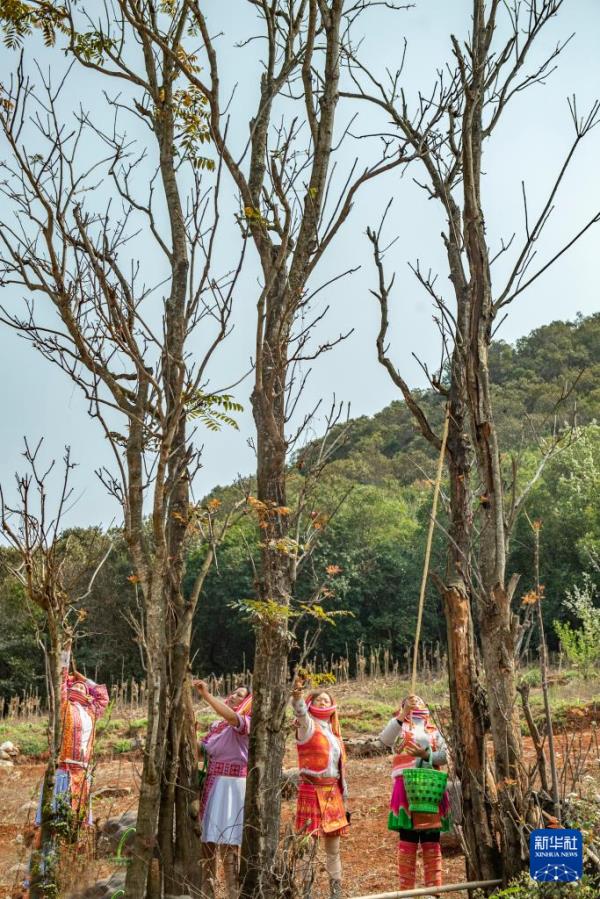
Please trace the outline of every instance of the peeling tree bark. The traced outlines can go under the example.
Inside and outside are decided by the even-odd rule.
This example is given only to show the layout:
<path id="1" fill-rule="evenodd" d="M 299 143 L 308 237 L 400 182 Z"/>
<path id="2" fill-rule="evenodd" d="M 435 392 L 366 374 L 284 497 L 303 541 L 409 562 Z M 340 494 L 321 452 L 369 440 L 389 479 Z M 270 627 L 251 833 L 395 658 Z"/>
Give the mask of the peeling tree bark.
<path id="1" fill-rule="evenodd" d="M 463 811 L 462 826 L 468 851 L 466 862 L 468 879 L 494 879 L 500 871 L 500 855 L 495 832 L 494 802 L 487 789 L 485 744 L 488 725 L 486 696 L 475 638 L 472 610 L 474 606 L 471 563 L 472 498 L 470 486 L 471 450 L 465 431 L 465 405 L 460 396 L 460 376 L 454 379 L 450 392 L 450 424 L 448 442 L 448 462 L 450 485 L 450 515 L 447 576 L 442 588 L 447 628 L 449 686 L 452 717 L 452 747 L 455 767 L 461 778 Z M 460 352 L 460 345 L 455 352 L 455 358 Z"/>
<path id="2" fill-rule="evenodd" d="M 499 802 L 498 824 L 500 828 L 504 876 L 509 879 L 521 870 L 528 851 L 522 831 L 522 822 L 526 816 L 524 792 L 526 788 L 517 702 L 515 647 L 515 624 L 511 607 L 511 596 L 506 586 L 506 550 L 508 539 L 505 522 L 503 485 L 498 442 L 493 416 L 488 356 L 494 317 L 489 256 L 481 198 L 483 122 L 485 71 L 493 30 L 486 26 L 484 0 L 475 0 L 474 4 L 472 77 L 465 92 L 465 107 L 462 124 L 463 190 L 463 236 L 470 277 L 465 306 L 468 311 L 468 336 L 465 342 L 464 370 L 471 438 L 481 487 L 478 568 L 481 582 L 478 609 L 483 661 L 488 691 L 488 706 L 494 750 L 494 760 Z"/>

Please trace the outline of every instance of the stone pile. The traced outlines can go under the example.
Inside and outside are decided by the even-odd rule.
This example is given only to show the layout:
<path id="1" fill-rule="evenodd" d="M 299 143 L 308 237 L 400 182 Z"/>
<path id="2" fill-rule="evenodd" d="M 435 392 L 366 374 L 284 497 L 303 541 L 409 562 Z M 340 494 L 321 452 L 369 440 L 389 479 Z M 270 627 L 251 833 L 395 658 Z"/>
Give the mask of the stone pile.
<path id="1" fill-rule="evenodd" d="M 13 767 L 16 758 L 20 755 L 20 751 L 18 747 L 10 741 L 4 741 L 0 746 L 0 767 Z"/>
<path id="2" fill-rule="evenodd" d="M 124 870 L 115 873 L 109 877 L 99 881 L 81 890 L 71 894 L 69 899 L 114 899 L 119 899 L 124 896 L 125 874 Z"/>

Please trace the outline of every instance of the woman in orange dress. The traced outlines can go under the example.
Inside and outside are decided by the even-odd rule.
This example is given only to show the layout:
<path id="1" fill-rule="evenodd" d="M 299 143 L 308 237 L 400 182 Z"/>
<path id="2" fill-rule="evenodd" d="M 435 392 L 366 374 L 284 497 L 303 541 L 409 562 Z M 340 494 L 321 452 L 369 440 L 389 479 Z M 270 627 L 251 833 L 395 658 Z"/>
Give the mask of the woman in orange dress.
<path id="1" fill-rule="evenodd" d="M 56 772 L 52 808 L 54 813 L 59 816 L 70 810 L 77 822 L 92 825 L 90 794 L 93 749 L 97 721 L 102 717 L 110 699 L 106 686 L 98 684 L 76 671 L 69 675 L 70 649 L 66 649 L 61 655 L 61 712 L 63 732 Z M 41 798 L 35 822 L 37 827 L 41 824 Z"/>
<path id="2" fill-rule="evenodd" d="M 62 738 L 55 772 L 53 796 L 51 802 L 52 817 L 55 825 L 62 821 L 71 822 L 76 833 L 82 825 L 92 826 L 91 794 L 92 764 L 96 725 L 108 705 L 109 698 L 106 686 L 97 684 L 75 670 L 69 675 L 70 659 L 70 644 L 61 655 L 61 702 Z M 42 847 L 42 806 L 43 790 L 42 786 L 35 822 L 33 849 L 34 856 L 42 849 L 43 855 L 53 852 L 54 836 L 49 846 Z M 29 897 L 29 873 L 24 882 L 22 899 Z M 43 857 L 37 863 L 45 865 Z"/>
<path id="3" fill-rule="evenodd" d="M 321 840 L 325 850 L 327 872 L 329 876 L 331 899 L 340 899 L 342 872 L 340 854 L 340 837 L 348 832 L 349 820 L 345 805 L 348 793 L 345 775 L 345 750 L 341 735 L 336 705 L 328 691 L 318 690 L 310 693 L 306 702 L 303 697 L 303 681 L 296 679 L 292 695 L 292 704 L 295 715 L 296 737 L 300 774 L 296 816 L 296 831 Z M 311 883 L 305 884 L 304 896 L 309 896 Z"/>

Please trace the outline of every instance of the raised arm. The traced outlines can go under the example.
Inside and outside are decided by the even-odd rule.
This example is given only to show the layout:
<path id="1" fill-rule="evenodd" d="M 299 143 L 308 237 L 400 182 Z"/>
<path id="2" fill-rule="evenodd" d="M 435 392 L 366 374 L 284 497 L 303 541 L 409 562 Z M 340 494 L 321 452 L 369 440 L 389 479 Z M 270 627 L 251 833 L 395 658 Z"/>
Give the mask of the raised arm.
<path id="1" fill-rule="evenodd" d="M 107 688 L 105 685 L 98 684 L 88 679 L 86 679 L 89 691 L 92 698 L 92 705 L 94 712 L 96 718 L 100 718 L 103 714 L 109 702 L 109 696 Z"/>
<path id="2" fill-rule="evenodd" d="M 297 728 L 296 737 L 299 742 L 304 742 L 310 738 L 313 728 L 313 723 L 308 711 L 306 703 L 303 696 L 303 682 L 300 678 L 296 678 L 293 687 L 291 699 L 292 701 L 292 706 L 297 723 Z"/>
<path id="3" fill-rule="evenodd" d="M 109 703 L 109 694 L 106 686 L 98 684 L 91 679 L 82 674 L 73 665 L 73 671 L 72 675 L 68 675 L 68 670 L 70 662 L 70 644 L 62 655 L 61 662 L 65 659 L 65 664 L 63 667 L 63 678 L 62 680 L 65 698 L 68 687 L 78 682 L 85 684 L 91 699 L 91 705 L 95 718 L 101 717 Z"/>
<path id="4" fill-rule="evenodd" d="M 69 683 L 69 670 L 71 651 L 70 645 L 69 643 L 60 654 L 61 675 L 60 692 L 61 704 L 65 702 L 66 703 Z"/>
<path id="5" fill-rule="evenodd" d="M 392 748 L 396 740 L 401 732 L 403 723 L 408 719 L 413 709 L 417 708 L 417 698 L 411 694 L 404 701 L 401 707 L 378 736 L 377 738 L 385 747 Z"/>
<path id="6" fill-rule="evenodd" d="M 196 679 L 193 683 L 203 699 L 212 707 L 214 711 L 224 719 L 230 725 L 236 727 L 240 726 L 240 716 L 225 703 L 216 697 L 212 696 L 205 681 Z"/>

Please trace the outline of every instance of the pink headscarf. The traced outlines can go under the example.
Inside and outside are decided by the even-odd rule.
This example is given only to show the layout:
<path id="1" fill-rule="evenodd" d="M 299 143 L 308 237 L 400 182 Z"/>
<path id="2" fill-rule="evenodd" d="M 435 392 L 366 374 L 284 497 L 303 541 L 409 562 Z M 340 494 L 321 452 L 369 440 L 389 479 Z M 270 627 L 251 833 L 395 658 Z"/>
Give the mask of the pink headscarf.
<path id="1" fill-rule="evenodd" d="M 253 698 L 251 692 L 249 692 L 233 710 L 237 714 L 242 717 L 251 715 Z M 225 730 L 229 725 L 225 719 L 220 719 L 216 724 L 212 725 L 207 735 L 202 739 L 202 743 Z M 233 693 L 225 700 L 226 704 L 228 701 L 234 694 Z"/>

